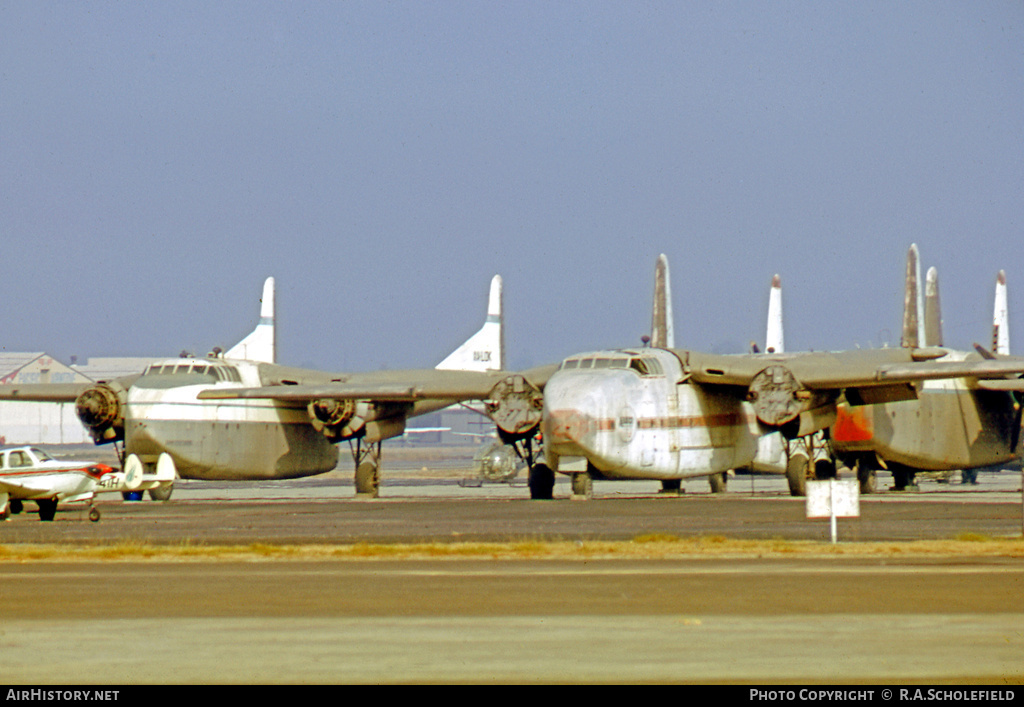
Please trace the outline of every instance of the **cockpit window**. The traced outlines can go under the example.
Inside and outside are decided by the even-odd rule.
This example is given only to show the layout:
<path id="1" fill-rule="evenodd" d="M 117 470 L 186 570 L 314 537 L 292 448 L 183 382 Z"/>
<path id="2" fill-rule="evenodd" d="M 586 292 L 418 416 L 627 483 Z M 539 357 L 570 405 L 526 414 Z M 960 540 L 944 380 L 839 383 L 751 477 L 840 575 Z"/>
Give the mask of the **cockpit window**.
<path id="1" fill-rule="evenodd" d="M 36 448 L 31 448 L 38 461 L 43 462 L 50 461 L 53 459 L 49 455 L 40 449 Z"/>
<path id="2" fill-rule="evenodd" d="M 146 369 L 143 376 L 136 381 L 135 385 L 142 388 L 165 389 L 193 385 L 208 385 L 223 381 L 242 382 L 238 370 L 231 366 L 187 362 L 175 364 L 155 364 Z"/>
<path id="3" fill-rule="evenodd" d="M 576 369 L 579 364 L 579 359 L 570 359 L 563 362 L 562 368 L 563 370 Z"/>

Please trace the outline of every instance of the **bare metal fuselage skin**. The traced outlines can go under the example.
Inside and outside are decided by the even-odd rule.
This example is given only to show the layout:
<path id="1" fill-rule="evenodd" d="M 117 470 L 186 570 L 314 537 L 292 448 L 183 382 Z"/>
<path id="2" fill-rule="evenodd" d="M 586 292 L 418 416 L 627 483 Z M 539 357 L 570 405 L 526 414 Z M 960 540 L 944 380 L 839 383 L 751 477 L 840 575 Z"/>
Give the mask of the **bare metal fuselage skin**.
<path id="1" fill-rule="evenodd" d="M 603 352 L 571 358 L 549 379 L 544 392 L 544 439 L 546 462 L 555 471 L 583 471 L 577 460 L 584 457 L 599 475 L 612 479 L 677 479 L 705 475 L 751 465 L 758 453 L 758 442 L 765 433 L 748 402 L 718 386 L 703 386 L 685 379 L 680 359 L 671 351 L 651 348 L 636 352 Z"/>
<path id="2" fill-rule="evenodd" d="M 155 464 L 162 451 L 170 454 L 181 478 L 213 480 L 252 480 L 298 478 L 332 471 L 338 463 L 338 448 L 311 424 L 306 404 L 262 399 L 203 400 L 198 397 L 202 391 L 288 384 L 292 379 L 327 380 L 332 374 L 297 370 L 266 364 L 226 360 L 178 359 L 153 366 L 128 389 L 125 419 L 125 453 L 137 455 L 144 464 Z M 361 404 L 360 415 L 369 422 L 364 439 L 370 443 L 403 432 L 405 417 L 445 407 L 449 401 L 425 401 L 410 405 Z"/>
<path id="3" fill-rule="evenodd" d="M 221 480 L 292 478 L 328 472 L 337 465 L 337 449 L 312 428 L 304 406 L 287 406 L 268 401 L 212 401 L 196 399 L 199 393 L 212 387 L 240 387 L 260 384 L 259 368 L 255 363 L 211 364 L 234 373 L 206 379 L 203 375 L 181 371 L 185 365 L 201 366 L 207 363 L 203 359 L 167 361 L 164 367 L 177 366 L 179 372 L 156 373 L 150 370 L 128 390 L 125 432 L 125 452 L 137 454 L 144 463 L 154 463 L 162 451 L 170 454 L 181 478 Z"/>
<path id="4" fill-rule="evenodd" d="M 969 379 L 957 379 L 925 381 L 918 385 L 918 399 L 855 407 L 841 403 L 832 433 L 833 446 L 839 456 L 872 451 L 888 464 L 897 464 L 911 469 L 939 471 L 981 467 L 1009 462 L 1017 457 L 1019 451 L 1010 447 L 1017 438 L 1013 429 L 1017 418 L 1013 397 L 1009 392 L 981 389 Z M 977 359 L 977 355 L 951 351 L 948 357 L 963 360 Z"/>

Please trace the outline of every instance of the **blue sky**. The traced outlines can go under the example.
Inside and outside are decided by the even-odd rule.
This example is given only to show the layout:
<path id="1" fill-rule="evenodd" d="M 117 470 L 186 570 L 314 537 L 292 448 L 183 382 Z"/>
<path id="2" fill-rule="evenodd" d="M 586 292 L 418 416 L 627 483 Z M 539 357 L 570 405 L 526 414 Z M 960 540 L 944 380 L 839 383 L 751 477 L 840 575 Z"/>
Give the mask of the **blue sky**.
<path id="1" fill-rule="evenodd" d="M 905 253 L 916 241 L 925 267 L 938 267 L 947 344 L 963 348 L 989 339 L 996 271 L 1008 271 L 1012 350 L 1024 353 L 1024 4 L 1017 2 L 116 2 L 0 0 L 0 217 L 3 350 L 44 350 L 56 356 L 166 355 L 232 345 L 255 324 L 262 280 L 277 277 L 280 357 L 285 364 L 340 370 L 431 367 L 481 325 L 490 276 L 504 276 L 508 357 L 513 368 L 542 364 L 581 350 L 636 345 L 649 328 L 654 262 L 664 252 L 671 264 L 677 346 L 740 353 L 750 340 L 763 340 L 769 279 L 783 277 L 788 350 L 833 349 L 898 344 Z"/>

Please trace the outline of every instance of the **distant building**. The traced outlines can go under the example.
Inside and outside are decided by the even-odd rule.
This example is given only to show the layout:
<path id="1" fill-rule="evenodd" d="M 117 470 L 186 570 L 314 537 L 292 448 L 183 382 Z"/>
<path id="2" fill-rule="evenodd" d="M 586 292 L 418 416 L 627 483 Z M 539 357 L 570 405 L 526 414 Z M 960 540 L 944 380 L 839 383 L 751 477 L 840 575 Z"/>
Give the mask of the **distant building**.
<path id="1" fill-rule="evenodd" d="M 0 352 L 0 385 L 89 383 L 142 372 L 155 358 L 104 358 L 90 359 L 86 365 L 68 366 L 41 352 L 20 353 Z M 0 401 L 0 443 L 15 444 L 73 444 L 92 443 L 91 438 L 77 417 L 74 403 L 48 403 Z"/>
<path id="2" fill-rule="evenodd" d="M 2 401 L 0 405 L 0 441 L 10 444 L 73 444 L 87 442 L 91 440 L 75 414 L 74 403 L 43 403 Z M 0 352 L 0 384 L 9 385 L 51 383 L 88 383 L 91 379 L 44 353 L 18 353 Z"/>

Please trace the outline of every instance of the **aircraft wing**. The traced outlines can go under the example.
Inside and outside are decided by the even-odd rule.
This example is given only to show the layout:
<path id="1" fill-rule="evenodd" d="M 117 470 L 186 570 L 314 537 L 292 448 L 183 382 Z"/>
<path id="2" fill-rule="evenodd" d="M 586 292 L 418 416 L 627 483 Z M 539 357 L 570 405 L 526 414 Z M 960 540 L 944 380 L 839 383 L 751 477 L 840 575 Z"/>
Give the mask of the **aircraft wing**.
<path id="1" fill-rule="evenodd" d="M 391 402 L 413 402 L 430 399 L 453 400 L 484 399 L 499 379 L 484 375 L 479 380 L 445 381 L 439 382 L 425 381 L 409 384 L 393 383 L 365 383 L 335 382 L 307 385 L 273 385 L 254 388 L 226 388 L 205 390 L 198 395 L 198 399 L 211 400 L 240 399 L 267 399 L 285 402 L 305 402 L 318 399 L 357 400 L 367 400 Z"/>
<path id="2" fill-rule="evenodd" d="M 502 371 L 465 371 L 432 369 L 401 371 L 382 371 L 374 373 L 346 375 L 337 380 L 311 383 L 265 385 L 257 388 L 213 388 L 198 394 L 200 399 L 214 400 L 237 399 L 267 399 L 285 402 L 306 402 L 319 399 L 352 400 L 364 400 L 388 402 L 416 402 L 426 400 L 486 400 L 498 384 L 512 376 L 521 376 L 540 390 L 558 366 L 545 366 L 518 374 Z"/>
<path id="3" fill-rule="evenodd" d="M 978 359 L 943 361 L 941 350 L 901 349 L 858 350 L 830 353 L 810 353 L 779 356 L 733 356 L 684 353 L 689 362 L 687 369 L 695 382 L 707 385 L 714 384 L 748 386 L 766 370 L 776 368 L 788 370 L 803 388 L 815 390 L 834 390 L 860 387 L 883 386 L 935 379 L 967 378 L 982 379 L 1003 379 L 1024 374 L 1024 358 L 990 360 Z"/>
<path id="4" fill-rule="evenodd" d="M 677 352 L 684 364 L 684 369 L 693 382 L 706 386 L 729 386 L 751 404 L 759 420 L 769 426 L 796 425 L 795 437 L 828 425 L 840 395 L 853 406 L 916 399 L 917 391 L 913 384 L 924 380 L 962 378 L 978 381 L 978 386 L 1018 386 L 1024 370 L 1024 358 L 991 360 L 980 359 L 940 360 L 949 354 L 942 348 L 901 349 L 856 350 L 843 352 L 792 354 L 777 356 L 746 355 L 734 356 Z"/>
<path id="5" fill-rule="evenodd" d="M 65 384 L 14 384 L 0 385 L 0 400 L 19 400 L 33 402 L 74 402 L 81 393 L 95 384 L 89 383 L 69 383 Z"/>

